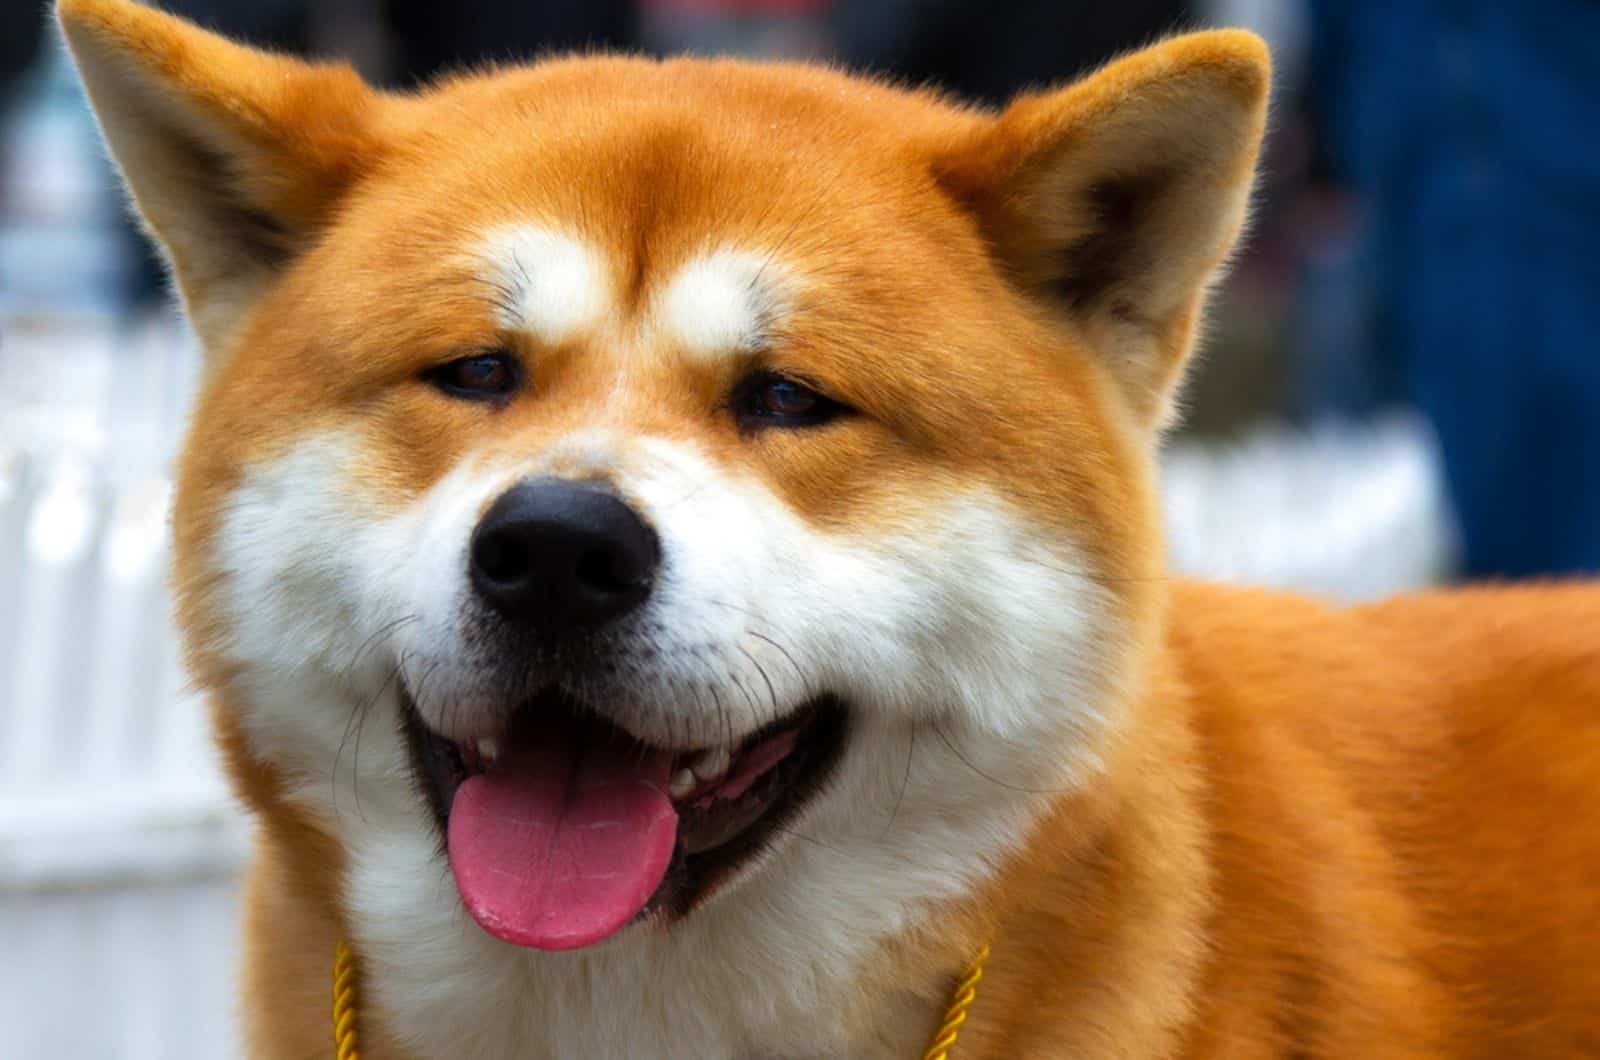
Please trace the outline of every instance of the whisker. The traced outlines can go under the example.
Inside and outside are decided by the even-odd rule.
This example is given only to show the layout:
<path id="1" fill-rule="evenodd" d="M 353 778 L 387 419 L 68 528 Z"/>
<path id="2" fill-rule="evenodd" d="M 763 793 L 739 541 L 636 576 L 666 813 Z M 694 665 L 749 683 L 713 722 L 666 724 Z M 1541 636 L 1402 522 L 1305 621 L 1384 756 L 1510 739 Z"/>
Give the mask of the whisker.
<path id="1" fill-rule="evenodd" d="M 685 494 L 660 506 L 661 511 L 668 511 L 689 501 L 710 486 L 711 482 L 701 482 L 693 487 Z"/>
<path id="2" fill-rule="evenodd" d="M 715 684 L 709 684 L 708 689 L 712 695 L 714 704 L 719 717 L 722 722 L 725 734 L 724 744 L 728 746 L 732 745 L 732 726 L 731 719 L 724 707 Z"/>
<path id="3" fill-rule="evenodd" d="M 794 670 L 802 685 L 806 683 L 806 675 L 792 654 L 776 640 L 756 629 L 748 628 L 744 631 L 752 637 L 767 644 L 782 654 Z M 708 597 L 705 601 L 713 605 L 726 608 L 755 620 L 759 620 L 759 616 L 749 609 L 721 599 Z"/>
<path id="4" fill-rule="evenodd" d="M 362 821 L 366 821 L 360 797 L 359 774 L 359 759 L 362 735 L 364 731 L 366 721 L 373 707 L 399 677 L 400 671 L 398 661 L 384 682 L 373 696 L 369 697 L 360 712 L 356 727 L 352 760 L 352 787 L 358 814 Z"/>
<path id="5" fill-rule="evenodd" d="M 375 650 L 381 640 L 391 636 L 407 623 L 420 621 L 420 615 L 409 614 L 385 624 L 367 638 L 358 649 L 344 669 L 341 676 L 341 682 L 347 683 L 353 680 L 355 671 L 359 666 L 363 657 L 370 651 Z"/>
<path id="6" fill-rule="evenodd" d="M 728 678 L 739 690 L 746 700 L 753 716 L 759 721 L 761 712 L 755 698 L 751 693 L 748 687 L 736 669 L 728 667 L 726 671 Z"/>
<path id="7" fill-rule="evenodd" d="M 837 854 L 845 853 L 839 848 L 816 838 L 778 824 L 770 825 L 771 831 L 778 832 Z"/>
<path id="8" fill-rule="evenodd" d="M 331 800 L 337 813 L 337 775 L 345 748 L 354 737 L 353 765 L 353 789 L 356 797 L 358 813 L 361 813 L 359 794 L 359 754 L 361 733 L 368 713 L 399 673 L 398 664 L 375 693 L 357 702 L 351 710 L 335 755 L 330 776 Z M 355 683 L 355 674 L 363 657 L 409 622 L 421 620 L 419 615 L 411 614 L 384 624 L 362 643 L 339 675 L 337 682 L 341 687 L 352 688 Z"/>
<path id="9" fill-rule="evenodd" d="M 365 820 L 360 802 L 359 789 L 359 754 L 361 733 L 368 713 L 399 673 L 398 663 L 391 673 L 374 693 L 359 700 L 348 717 L 340 743 L 336 751 L 330 778 L 331 801 L 337 815 L 338 811 L 338 771 L 345 747 L 353 741 L 352 786 L 358 813 Z"/>
<path id="10" fill-rule="evenodd" d="M 908 751 L 901 786 L 893 807 L 888 821 L 879 837 L 880 842 L 889 834 L 896 820 L 908 788 L 911 769 L 915 751 L 917 733 L 920 726 L 914 722 L 910 729 L 908 744 Z"/>
<path id="11" fill-rule="evenodd" d="M 790 652 L 775 640 L 755 630 L 747 630 L 750 636 L 769 645 L 779 652 L 789 663 L 794 670 L 801 683 L 805 684 L 806 679 L 805 674 Z"/>
<path id="12" fill-rule="evenodd" d="M 769 696 L 773 720 L 777 719 L 781 714 L 774 687 L 766 671 L 750 652 L 741 645 L 737 648 L 752 664 L 765 683 Z"/>
<path id="13" fill-rule="evenodd" d="M 976 774 L 988 781 L 1003 788 L 1020 793 L 1033 794 L 1061 794 L 1073 791 L 1072 787 L 1038 789 L 1016 786 L 1000 780 L 988 774 L 971 762 L 950 740 L 938 725 L 934 723 L 929 725 L 951 753 Z"/>

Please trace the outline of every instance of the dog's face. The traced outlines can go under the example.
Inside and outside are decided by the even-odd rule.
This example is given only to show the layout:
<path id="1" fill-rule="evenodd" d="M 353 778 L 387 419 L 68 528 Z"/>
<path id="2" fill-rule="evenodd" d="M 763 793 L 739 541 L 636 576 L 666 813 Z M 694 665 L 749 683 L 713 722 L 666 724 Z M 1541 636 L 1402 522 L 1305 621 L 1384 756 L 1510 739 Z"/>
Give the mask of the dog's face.
<path id="1" fill-rule="evenodd" d="M 142 212 L 164 244 L 212 363 L 182 467 L 176 523 L 182 614 L 198 673 L 217 690 L 235 769 L 267 813 L 292 814 L 334 838 L 348 859 L 346 911 L 378 956 L 436 952 L 458 936 L 461 905 L 488 934 L 519 947 L 664 953 L 779 927 L 795 936 L 785 954 L 744 951 L 730 969 L 854 960 L 930 901 L 961 894 L 1013 849 L 1047 794 L 1083 782 L 1114 748 L 1119 709 L 1155 610 L 1159 558 L 1147 463 L 1212 270 L 1236 235 L 1260 127 L 1264 72 L 1258 45 L 1238 34 L 1189 38 L 994 117 L 819 69 L 585 58 L 450 83 L 415 99 L 376 95 L 345 73 L 255 54 L 112 0 L 64 4 L 68 35 Z M 481 961 L 548 960 L 473 936 Z"/>
<path id="2" fill-rule="evenodd" d="M 918 780 L 969 800 L 977 767 L 1021 788 L 1058 788 L 1096 722 L 1100 677 L 1116 653 L 1125 603 L 1108 584 L 1146 571 L 1137 456 L 1100 440 L 1119 432 L 1095 398 L 1104 383 L 1020 311 L 958 208 L 873 162 L 892 143 L 860 144 L 773 177 L 774 158 L 802 158 L 813 130 L 787 131 L 779 119 L 816 86 L 739 68 L 583 62 L 457 90 L 473 101 L 425 121 L 430 139 L 477 147 L 427 155 L 352 192 L 341 218 L 265 300 L 201 409 L 184 481 L 183 519 L 197 515 L 195 569 L 216 581 L 202 596 L 226 658 L 265 679 L 241 714 L 250 739 L 328 798 L 326 778 L 343 743 L 353 800 L 374 801 L 386 775 L 420 831 L 439 826 L 467 908 L 495 935 L 544 948 L 588 945 L 638 919 L 667 920 L 757 872 L 758 855 L 803 833 L 837 846 L 839 831 L 808 820 L 829 805 L 875 843 Z M 559 769 L 605 792 L 596 806 L 567 806 L 511 781 Z M 736 81 L 745 94 L 698 103 L 699 122 L 652 101 L 698 91 L 708 71 Z M 343 685 L 313 696 L 276 694 L 289 673 Z M 553 858 L 576 874 L 555 893 L 526 894 L 519 881 L 547 881 Z M 609 824 L 618 846 L 556 842 Z M 404 755 L 384 762 L 374 733 L 401 731 Z M 974 745 L 988 738 L 1030 752 L 1018 763 Z M 497 820 L 538 820 L 513 838 Z M 586 115 L 572 97 L 607 101 Z"/>

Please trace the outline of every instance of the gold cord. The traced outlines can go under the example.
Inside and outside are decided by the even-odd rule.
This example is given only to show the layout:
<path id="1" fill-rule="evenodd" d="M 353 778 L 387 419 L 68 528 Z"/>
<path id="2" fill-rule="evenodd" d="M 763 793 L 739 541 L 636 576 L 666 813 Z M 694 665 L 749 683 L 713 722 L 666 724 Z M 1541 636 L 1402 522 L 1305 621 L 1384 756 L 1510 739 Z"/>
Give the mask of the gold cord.
<path id="1" fill-rule="evenodd" d="M 980 949 L 957 986 L 956 992 L 941 1024 L 924 1054 L 923 1060 L 947 1060 L 976 997 L 976 988 L 982 978 L 984 965 L 990 954 L 990 946 L 986 943 Z"/>
<path id="2" fill-rule="evenodd" d="M 357 1035 L 357 980 L 354 954 L 342 939 L 336 946 L 333 983 L 333 1025 L 335 1048 L 335 1060 L 360 1060 Z M 976 989 L 982 977 L 984 965 L 990 954 L 990 947 L 985 943 L 965 971 L 943 1020 L 923 1056 L 923 1060 L 948 1060 L 968 1013 L 976 998 Z"/>
<path id="3" fill-rule="evenodd" d="M 333 980 L 333 1031 L 336 1060 L 360 1060 L 356 1020 L 357 1000 L 357 980 L 354 954 L 342 939 L 336 946 Z"/>

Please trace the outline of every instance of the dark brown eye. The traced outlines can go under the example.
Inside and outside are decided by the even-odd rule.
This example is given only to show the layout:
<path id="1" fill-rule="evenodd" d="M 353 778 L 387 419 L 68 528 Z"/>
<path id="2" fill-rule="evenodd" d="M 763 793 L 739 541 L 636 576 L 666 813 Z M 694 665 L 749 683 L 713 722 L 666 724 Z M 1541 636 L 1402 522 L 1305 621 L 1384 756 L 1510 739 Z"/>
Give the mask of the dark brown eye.
<path id="1" fill-rule="evenodd" d="M 427 378 L 434 386 L 451 395 L 468 399 L 485 400 L 504 398 L 515 390 L 518 384 L 518 371 L 515 361 L 507 354 L 493 353 L 463 358 L 438 366 L 429 372 Z"/>
<path id="2" fill-rule="evenodd" d="M 790 378 L 769 372 L 761 372 L 744 381 L 736 391 L 732 404 L 742 426 L 748 429 L 767 427 L 808 427 L 821 425 L 848 413 L 848 407 L 821 394 L 811 387 Z"/>
<path id="3" fill-rule="evenodd" d="M 789 380 L 775 378 L 763 384 L 759 392 L 764 411 L 770 415 L 791 417 L 811 415 L 822 398 L 813 391 Z"/>

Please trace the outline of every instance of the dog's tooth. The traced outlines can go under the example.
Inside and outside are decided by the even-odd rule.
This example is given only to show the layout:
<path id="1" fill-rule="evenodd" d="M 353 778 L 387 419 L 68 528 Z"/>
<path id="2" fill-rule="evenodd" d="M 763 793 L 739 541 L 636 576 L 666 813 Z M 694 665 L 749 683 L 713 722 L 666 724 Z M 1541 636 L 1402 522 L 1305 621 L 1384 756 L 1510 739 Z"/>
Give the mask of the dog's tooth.
<path id="1" fill-rule="evenodd" d="M 671 779 L 669 786 L 670 796 L 675 799 L 683 798 L 693 791 L 697 783 L 696 775 L 689 769 L 680 769 Z"/>
<path id="2" fill-rule="evenodd" d="M 726 774 L 730 766 L 731 758 L 730 751 L 725 747 L 716 747 L 700 752 L 690 763 L 690 768 L 695 776 L 704 781 L 719 779 Z"/>
<path id="3" fill-rule="evenodd" d="M 499 752 L 498 744 L 495 739 L 486 737 L 477 740 L 477 752 L 485 765 L 492 765 L 497 759 Z"/>

